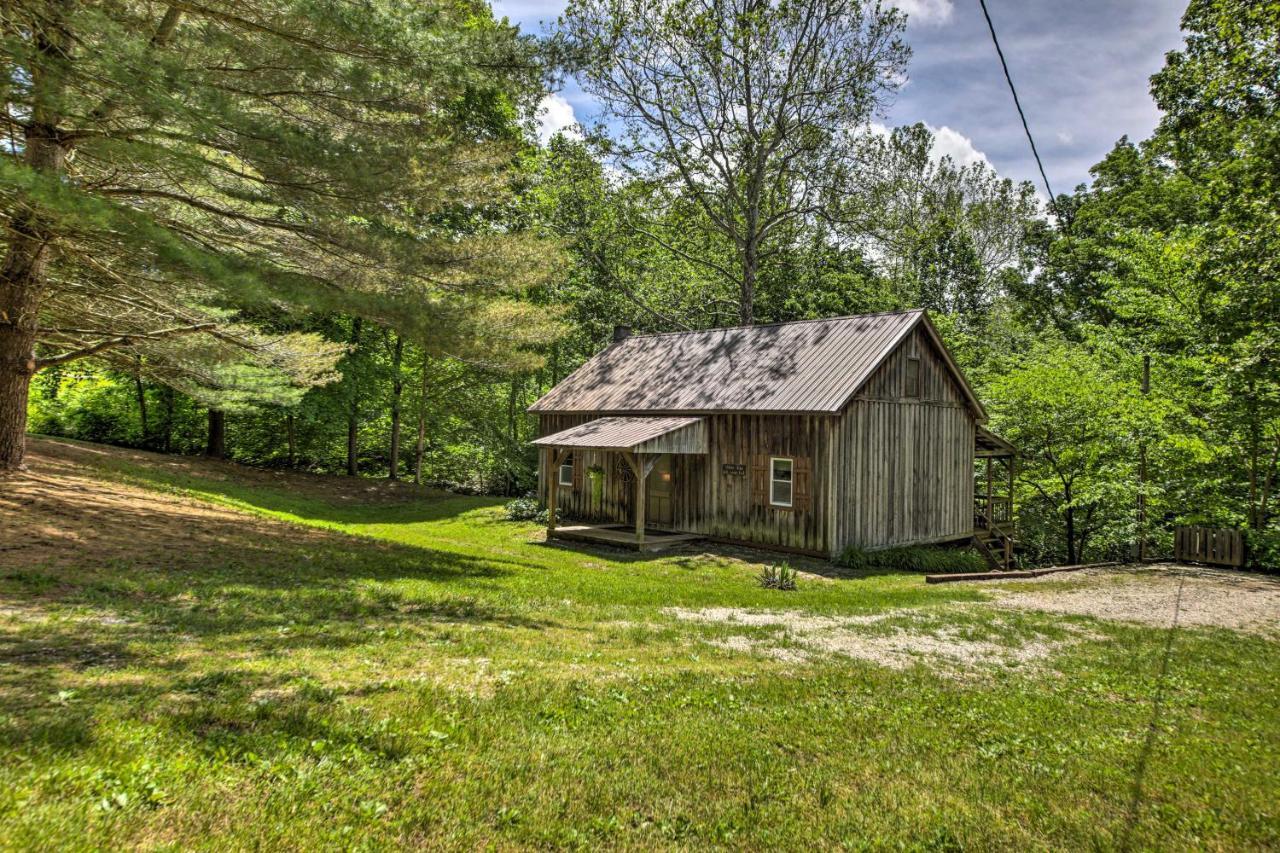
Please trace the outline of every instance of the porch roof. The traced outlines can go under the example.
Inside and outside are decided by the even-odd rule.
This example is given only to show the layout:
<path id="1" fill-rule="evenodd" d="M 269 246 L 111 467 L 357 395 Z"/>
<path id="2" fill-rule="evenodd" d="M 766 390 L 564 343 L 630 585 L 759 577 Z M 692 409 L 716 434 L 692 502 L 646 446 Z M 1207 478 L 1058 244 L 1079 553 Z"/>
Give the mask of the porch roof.
<path id="1" fill-rule="evenodd" d="M 976 429 L 975 442 L 975 455 L 979 457 L 991 457 L 1000 458 L 1017 456 L 1016 448 L 1009 442 L 980 424 Z"/>
<path id="2" fill-rule="evenodd" d="M 534 440 L 533 444 L 546 447 L 561 447 L 587 449 L 624 450 L 642 453 L 670 453 L 705 454 L 708 449 L 706 422 L 703 417 L 635 417 L 616 416 L 599 418 Z"/>

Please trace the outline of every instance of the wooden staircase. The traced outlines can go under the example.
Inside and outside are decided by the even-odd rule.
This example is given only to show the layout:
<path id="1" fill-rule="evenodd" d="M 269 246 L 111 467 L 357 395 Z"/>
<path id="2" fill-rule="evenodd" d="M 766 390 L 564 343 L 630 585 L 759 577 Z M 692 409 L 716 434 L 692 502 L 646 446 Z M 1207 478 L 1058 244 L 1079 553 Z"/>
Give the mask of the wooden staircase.
<path id="1" fill-rule="evenodd" d="M 1011 515 L 1011 501 L 1008 496 L 992 495 L 978 495 L 976 501 L 972 542 L 977 551 L 982 554 L 992 569 L 1007 570 L 1013 566 L 1016 541 L 1014 537 L 1014 526 Z"/>

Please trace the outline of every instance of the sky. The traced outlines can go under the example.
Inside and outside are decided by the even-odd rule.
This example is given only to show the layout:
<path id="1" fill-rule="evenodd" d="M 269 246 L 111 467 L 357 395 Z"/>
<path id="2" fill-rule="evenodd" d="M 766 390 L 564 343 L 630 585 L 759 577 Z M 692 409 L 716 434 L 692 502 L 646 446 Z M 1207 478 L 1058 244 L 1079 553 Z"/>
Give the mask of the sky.
<path id="1" fill-rule="evenodd" d="M 1123 134 L 1136 140 L 1148 137 L 1160 117 L 1149 95 L 1149 77 L 1162 67 L 1165 53 L 1181 46 L 1179 22 L 1186 0 L 987 0 L 988 7 L 1054 193 L 1068 192 L 1089 179 L 1088 168 L 1100 160 Z M 895 4 L 908 14 L 907 40 L 912 49 L 907 82 L 877 122 L 890 127 L 924 121 L 936 133 L 935 155 L 950 154 L 962 163 L 986 159 L 1003 177 L 1033 181 L 1042 194 L 1042 185 L 977 0 L 896 0 Z M 590 126 L 600 119 L 598 104 L 571 79 L 544 103 L 539 132 L 545 137 L 578 121 Z M 493 0 L 495 11 L 530 32 L 545 32 L 564 8 L 564 0 Z"/>

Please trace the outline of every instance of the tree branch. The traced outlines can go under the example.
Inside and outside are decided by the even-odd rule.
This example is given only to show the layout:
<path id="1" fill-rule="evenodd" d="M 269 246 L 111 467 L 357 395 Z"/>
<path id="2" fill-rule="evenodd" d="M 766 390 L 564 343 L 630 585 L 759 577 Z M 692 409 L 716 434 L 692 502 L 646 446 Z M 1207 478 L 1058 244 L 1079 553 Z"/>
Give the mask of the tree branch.
<path id="1" fill-rule="evenodd" d="M 47 358 L 36 359 L 36 371 L 51 366 L 61 364 L 87 357 L 115 347 L 128 345 L 136 341 L 160 340 L 215 330 L 217 323 L 207 322 L 161 330 L 155 332 L 128 334 L 102 340 L 83 348 Z"/>

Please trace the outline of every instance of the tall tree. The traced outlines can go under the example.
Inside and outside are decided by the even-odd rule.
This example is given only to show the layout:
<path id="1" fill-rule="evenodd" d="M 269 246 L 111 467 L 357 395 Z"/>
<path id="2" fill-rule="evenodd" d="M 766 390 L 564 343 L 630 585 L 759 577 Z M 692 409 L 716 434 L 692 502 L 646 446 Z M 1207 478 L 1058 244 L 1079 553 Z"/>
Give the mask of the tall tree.
<path id="1" fill-rule="evenodd" d="M 0 154 L 0 213 L 5 225 L 0 273 L 0 471 L 21 465 L 28 384 L 37 369 L 77 358 L 144 351 L 148 362 L 182 363 L 181 341 L 203 336 L 269 362 L 290 340 L 257 341 L 236 326 L 246 310 L 280 306 L 364 315 L 441 347 L 461 349 L 476 343 L 491 359 L 545 333 L 545 326 L 502 296 L 546 272 L 549 254 L 533 234 L 511 232 L 475 213 L 502 201 L 508 191 L 507 165 L 522 142 L 512 120 L 535 101 L 542 88 L 533 43 L 494 19 L 484 2 L 374 0 L 317 4 L 300 0 L 212 0 L 200 3 L 17 1 L 0 6 L 0 60 L 5 68 L 0 121 L 9 137 Z"/>
<path id="2" fill-rule="evenodd" d="M 651 241 L 691 263 L 702 265 L 734 286 L 739 322 L 752 323 L 759 270 L 778 250 L 776 237 L 788 224 L 832 211 L 848 191 L 859 151 L 859 133 L 901 79 L 909 52 L 901 38 L 905 18 L 899 12 L 856 0 L 572 0 L 561 21 L 568 39 L 582 58 L 584 83 L 625 131 L 624 158 L 656 185 L 677 186 L 702 214 L 695 220 L 714 238 L 728 242 L 731 259 L 722 262 L 715 253 L 686 251 L 672 234 L 634 224 Z"/>
<path id="3" fill-rule="evenodd" d="M 1217 371 L 1235 415 L 1245 425 L 1250 527 L 1261 528 L 1268 522 L 1269 477 L 1276 463 L 1272 447 L 1280 449 L 1280 183 L 1276 177 L 1280 172 L 1280 4 L 1245 0 L 1192 0 L 1181 22 L 1187 38 L 1183 50 L 1169 54 L 1164 68 L 1152 78 L 1152 92 L 1164 115 L 1152 141 L 1157 153 L 1171 160 L 1194 188 L 1203 221 L 1196 229 L 1199 247 L 1196 275 L 1205 284 L 1197 310 L 1203 323 L 1199 342 L 1225 369 Z"/>
<path id="4" fill-rule="evenodd" d="M 401 406 L 403 389 L 403 378 L 402 367 L 404 348 L 404 337 L 396 333 L 394 340 L 392 359 L 391 416 L 391 427 L 389 461 L 389 479 L 395 480 L 399 478 L 402 420 Z"/>
<path id="5" fill-rule="evenodd" d="M 960 312 L 972 318 L 984 311 L 1005 288 L 1010 276 L 1019 277 L 1025 260 L 1027 233 L 1039 215 L 1032 184 L 1001 178 L 986 162 L 959 164 L 948 156 L 934 157 L 934 134 L 924 125 L 918 124 L 868 135 L 858 169 L 860 192 L 847 196 L 840 214 L 840 230 L 876 260 L 900 305 L 923 306 L 937 312 Z"/>

